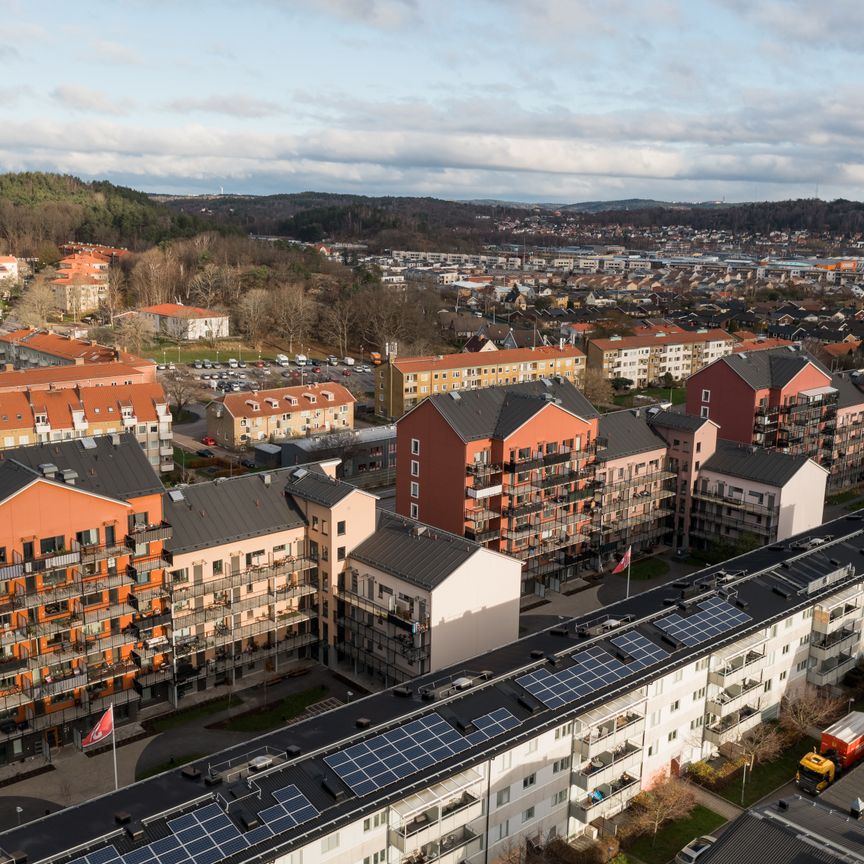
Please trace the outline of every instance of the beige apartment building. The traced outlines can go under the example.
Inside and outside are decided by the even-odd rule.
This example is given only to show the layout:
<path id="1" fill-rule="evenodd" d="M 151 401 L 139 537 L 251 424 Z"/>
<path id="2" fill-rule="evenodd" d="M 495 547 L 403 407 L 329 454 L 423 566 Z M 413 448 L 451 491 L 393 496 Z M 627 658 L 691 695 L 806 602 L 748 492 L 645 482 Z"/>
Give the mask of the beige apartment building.
<path id="1" fill-rule="evenodd" d="M 584 353 L 573 345 L 560 345 L 510 349 L 489 352 L 467 352 L 445 355 L 399 358 L 393 358 L 376 370 L 376 415 L 395 420 L 427 397 L 435 394 L 505 385 L 558 377 L 570 381 L 578 387 L 583 384 L 586 360 Z"/>
<path id="2" fill-rule="evenodd" d="M 681 381 L 710 363 L 733 352 L 735 341 L 732 336 L 720 329 L 703 331 L 668 334 L 660 333 L 650 336 L 615 337 L 589 340 L 587 362 L 588 368 L 601 370 L 607 379 L 625 378 L 631 380 L 635 388 L 642 388 L 656 384 L 667 372 L 675 381 Z"/>
<path id="3" fill-rule="evenodd" d="M 229 448 L 238 448 L 266 441 L 276 441 L 353 429 L 355 397 L 342 385 L 328 382 L 258 391 L 227 394 L 207 405 L 207 435 L 215 439 L 218 445 Z"/>

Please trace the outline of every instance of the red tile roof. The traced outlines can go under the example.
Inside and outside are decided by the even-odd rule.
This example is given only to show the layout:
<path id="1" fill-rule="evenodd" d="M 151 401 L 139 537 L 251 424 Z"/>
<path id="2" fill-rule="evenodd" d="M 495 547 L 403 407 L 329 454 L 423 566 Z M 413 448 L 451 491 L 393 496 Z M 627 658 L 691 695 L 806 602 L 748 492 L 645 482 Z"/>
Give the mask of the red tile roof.
<path id="1" fill-rule="evenodd" d="M 725 331 L 720 329 L 714 329 L 704 332 L 686 332 L 672 334 L 664 336 L 632 336 L 613 339 L 607 338 L 590 340 L 592 344 L 605 351 L 648 347 L 660 345 L 694 344 L 712 341 L 733 341 L 733 337 Z"/>
<path id="2" fill-rule="evenodd" d="M 748 352 L 791 346 L 795 344 L 793 341 L 780 338 L 774 338 L 756 337 L 758 338 L 744 339 L 736 343 L 733 347 L 733 353 Z"/>
<path id="3" fill-rule="evenodd" d="M 79 366 L 55 366 L 5 371 L 0 371 L 0 393 L 15 390 L 62 389 L 78 385 L 91 386 L 121 384 L 128 380 L 134 383 L 152 383 L 155 379 L 155 366 L 148 370 L 143 370 L 129 364 L 116 362 L 110 363 L 92 364 L 83 368 Z"/>
<path id="4" fill-rule="evenodd" d="M 317 408 L 339 406 L 356 402 L 355 398 L 343 385 L 333 382 L 317 382 L 308 385 L 279 388 L 255 392 L 230 393 L 215 401 L 222 402 L 227 410 L 235 417 L 267 416 L 309 409 L 312 404 Z M 297 400 L 296 406 L 289 402 L 290 396 Z M 309 393 L 315 397 L 314 404 L 308 397 Z M 326 398 L 327 393 L 333 394 L 332 401 Z M 257 411 L 249 402 L 258 405 Z M 266 400 L 275 400 L 275 405 Z"/>
<path id="5" fill-rule="evenodd" d="M 535 348 L 524 348 L 508 349 L 478 353 L 461 353 L 402 358 L 397 358 L 394 362 L 394 366 L 404 373 L 409 373 L 429 370 L 433 371 L 476 366 L 490 366 L 509 363 L 528 362 L 569 358 L 584 358 L 584 352 L 574 346 L 566 345 L 562 348 L 555 346 L 539 346 Z"/>
<path id="6" fill-rule="evenodd" d="M 18 344 L 48 355 L 73 362 L 80 361 L 84 363 L 104 363 L 120 361 L 138 366 L 156 365 L 151 361 L 140 358 L 126 352 L 85 340 L 72 339 L 49 331 L 30 328 L 24 328 L 5 334 L 0 334 L 0 342 Z"/>
<path id="7" fill-rule="evenodd" d="M 142 308 L 138 311 L 142 312 L 165 317 L 186 318 L 200 318 L 227 317 L 227 313 L 208 310 L 203 308 L 178 304 L 166 303 Z"/>

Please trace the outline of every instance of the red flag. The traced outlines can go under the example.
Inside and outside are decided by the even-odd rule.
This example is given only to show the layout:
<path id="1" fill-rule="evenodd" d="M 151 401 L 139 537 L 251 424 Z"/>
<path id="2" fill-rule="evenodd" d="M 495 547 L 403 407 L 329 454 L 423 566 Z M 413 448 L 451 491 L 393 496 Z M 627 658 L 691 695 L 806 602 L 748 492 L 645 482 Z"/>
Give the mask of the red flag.
<path id="1" fill-rule="evenodd" d="M 104 713 L 98 722 L 93 728 L 89 734 L 83 738 L 81 744 L 83 748 L 98 743 L 106 738 L 114 732 L 113 703 Z"/>
<path id="2" fill-rule="evenodd" d="M 613 569 L 612 574 L 617 574 L 623 572 L 630 565 L 632 545 L 627 550 L 625 554 L 617 566 Z"/>

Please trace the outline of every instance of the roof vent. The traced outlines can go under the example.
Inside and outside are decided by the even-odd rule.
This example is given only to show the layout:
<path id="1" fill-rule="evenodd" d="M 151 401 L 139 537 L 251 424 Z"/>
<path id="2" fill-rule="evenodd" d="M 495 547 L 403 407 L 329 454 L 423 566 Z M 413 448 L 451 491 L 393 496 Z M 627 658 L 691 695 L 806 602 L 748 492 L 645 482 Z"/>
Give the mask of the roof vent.
<path id="1" fill-rule="evenodd" d="M 309 473 L 307 469 L 303 468 L 299 468 L 291 473 L 292 478 L 296 480 L 300 480 L 304 478 Z"/>
<path id="2" fill-rule="evenodd" d="M 56 465 L 52 463 L 43 463 L 38 466 L 38 468 L 43 477 L 53 479 L 59 470 Z"/>
<path id="3" fill-rule="evenodd" d="M 75 482 L 78 478 L 78 473 L 74 469 L 68 468 L 62 470 L 61 474 L 63 482 L 71 486 L 75 486 Z"/>
<path id="4" fill-rule="evenodd" d="M 95 439 L 91 436 L 87 436 L 80 439 L 82 447 L 86 450 L 91 450 L 96 449 L 97 445 Z"/>
<path id="5" fill-rule="evenodd" d="M 366 729 L 370 728 L 371 724 L 371 719 L 364 717 L 360 717 L 355 720 L 355 726 L 360 729 Z"/>
<path id="6" fill-rule="evenodd" d="M 177 489 L 173 489 L 168 492 L 170 500 L 175 503 L 183 502 L 185 498 L 182 490 Z"/>
<path id="7" fill-rule="evenodd" d="M 455 391 L 450 391 L 450 393 L 449 394 L 452 400 L 457 402 L 461 400 L 461 394 Z"/>
<path id="8" fill-rule="evenodd" d="M 261 474 L 262 481 L 266 487 L 270 487 L 272 483 L 272 475 L 268 473 Z"/>
<path id="9" fill-rule="evenodd" d="M 852 801 L 850 808 L 850 815 L 856 819 L 860 819 L 864 810 L 864 801 L 859 797 Z"/>
<path id="10" fill-rule="evenodd" d="M 120 440 L 120 435 L 116 433 L 110 435 L 111 444 L 116 448 L 120 446 L 121 441 Z"/>

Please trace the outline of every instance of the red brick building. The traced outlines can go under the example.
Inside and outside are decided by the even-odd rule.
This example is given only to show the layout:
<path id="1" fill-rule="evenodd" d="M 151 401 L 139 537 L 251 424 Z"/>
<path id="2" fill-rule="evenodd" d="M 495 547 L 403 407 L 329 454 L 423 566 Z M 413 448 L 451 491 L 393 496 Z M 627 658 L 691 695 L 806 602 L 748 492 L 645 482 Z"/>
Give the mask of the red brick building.
<path id="1" fill-rule="evenodd" d="M 420 403 L 397 422 L 397 512 L 478 541 L 489 548 L 523 559 L 523 592 L 532 593 L 557 588 L 586 553 L 592 517 L 588 501 L 592 496 L 593 464 L 602 441 L 598 437 L 598 414 L 583 395 L 566 381 L 549 379 L 510 386 L 434 395 Z"/>

